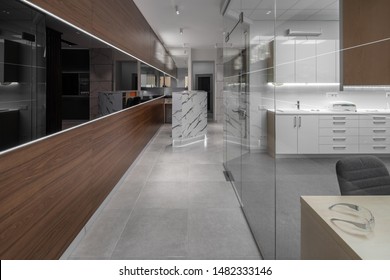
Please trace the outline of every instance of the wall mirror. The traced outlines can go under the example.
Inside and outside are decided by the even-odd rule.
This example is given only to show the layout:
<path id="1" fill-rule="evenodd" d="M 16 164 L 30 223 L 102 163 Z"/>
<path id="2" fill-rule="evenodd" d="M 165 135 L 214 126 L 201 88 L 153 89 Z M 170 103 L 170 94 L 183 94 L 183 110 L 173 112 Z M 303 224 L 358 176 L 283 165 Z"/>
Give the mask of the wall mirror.
<path id="1" fill-rule="evenodd" d="M 141 80 L 143 81 L 142 88 L 147 89 L 144 97 L 151 98 L 163 95 L 164 91 L 152 89 L 160 87 L 160 71 L 146 65 L 142 69 L 142 76 L 138 77 L 140 66 L 137 60 L 70 26 L 50 16 L 37 11 L 30 7 L 15 0 L 0 2 L 0 66 L 0 152 L 40 138 L 53 133 L 79 125 L 100 117 L 126 108 L 132 105 L 127 102 L 131 97 L 140 96 Z M 115 105 L 109 107 L 111 103 Z"/>

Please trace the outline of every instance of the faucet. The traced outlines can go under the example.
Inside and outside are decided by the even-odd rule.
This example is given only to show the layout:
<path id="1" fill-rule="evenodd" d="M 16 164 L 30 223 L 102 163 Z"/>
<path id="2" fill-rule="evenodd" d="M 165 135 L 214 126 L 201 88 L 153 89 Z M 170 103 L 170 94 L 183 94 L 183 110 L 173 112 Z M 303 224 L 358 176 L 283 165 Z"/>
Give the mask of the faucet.
<path id="1" fill-rule="evenodd" d="M 300 101 L 298 100 L 296 104 L 294 105 L 296 105 L 298 110 L 300 110 Z"/>

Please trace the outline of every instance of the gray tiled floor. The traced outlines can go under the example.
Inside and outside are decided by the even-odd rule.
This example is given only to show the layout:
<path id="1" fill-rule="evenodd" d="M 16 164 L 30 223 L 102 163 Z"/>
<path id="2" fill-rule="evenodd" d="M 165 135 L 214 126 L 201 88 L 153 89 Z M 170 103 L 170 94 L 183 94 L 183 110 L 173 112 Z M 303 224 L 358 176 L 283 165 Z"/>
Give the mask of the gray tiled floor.
<path id="1" fill-rule="evenodd" d="M 222 125 L 209 124 L 207 145 L 200 143 L 180 148 L 171 147 L 170 126 L 163 126 L 158 134 L 146 149 L 135 165 L 130 168 L 121 185 L 71 255 L 69 259 L 260 259 L 260 255 L 230 183 L 226 182 L 223 174 Z"/>

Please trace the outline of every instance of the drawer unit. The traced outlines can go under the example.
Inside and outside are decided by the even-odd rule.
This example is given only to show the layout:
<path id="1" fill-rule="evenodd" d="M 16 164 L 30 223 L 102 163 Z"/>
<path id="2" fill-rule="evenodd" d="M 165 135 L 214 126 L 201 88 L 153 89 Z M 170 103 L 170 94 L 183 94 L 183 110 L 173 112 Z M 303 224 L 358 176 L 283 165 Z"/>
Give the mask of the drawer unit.
<path id="1" fill-rule="evenodd" d="M 371 135 L 369 136 L 360 136 L 359 139 L 359 144 L 364 145 L 370 144 L 371 145 L 381 145 L 385 144 L 386 145 L 390 145 L 390 136 L 377 136 Z"/>
<path id="2" fill-rule="evenodd" d="M 319 131 L 319 135 L 320 137 L 323 136 L 335 137 L 342 136 L 358 136 L 359 134 L 359 130 L 357 127 L 353 128 L 324 128 L 320 127 Z"/>
<path id="3" fill-rule="evenodd" d="M 379 144 L 371 145 L 360 145 L 359 148 L 359 152 L 362 153 L 378 153 L 380 154 L 385 153 L 389 153 L 390 151 L 390 145 L 388 145 L 382 144 L 382 145 L 378 143 Z"/>
<path id="4" fill-rule="evenodd" d="M 365 119 L 361 119 L 359 122 L 360 127 L 386 127 L 390 128 L 390 120 L 383 119 L 381 120 L 376 120 L 372 119 L 372 120 Z"/>
<path id="5" fill-rule="evenodd" d="M 341 154 L 358 153 L 359 151 L 359 145 L 346 144 L 344 145 L 340 144 L 342 145 L 319 145 L 319 149 L 320 153 L 325 154 L 335 154 L 339 153 Z"/>
<path id="6" fill-rule="evenodd" d="M 360 136 L 390 136 L 390 128 L 372 128 L 362 127 L 364 128 L 360 128 L 359 133 Z"/>
<path id="7" fill-rule="evenodd" d="M 360 118 L 356 115 L 321 115 L 319 119 L 322 120 L 329 120 L 338 121 L 353 120 L 357 120 Z"/>
<path id="8" fill-rule="evenodd" d="M 320 119 L 319 124 L 320 127 L 332 127 L 330 128 L 337 127 L 358 127 L 359 125 L 359 120 L 357 119 L 347 119 L 343 120 L 325 119 Z"/>
<path id="9" fill-rule="evenodd" d="M 351 144 L 358 145 L 359 143 L 359 137 L 357 136 L 335 136 L 331 137 L 327 136 L 321 136 L 319 139 L 319 144 L 322 145 L 340 145 Z"/>

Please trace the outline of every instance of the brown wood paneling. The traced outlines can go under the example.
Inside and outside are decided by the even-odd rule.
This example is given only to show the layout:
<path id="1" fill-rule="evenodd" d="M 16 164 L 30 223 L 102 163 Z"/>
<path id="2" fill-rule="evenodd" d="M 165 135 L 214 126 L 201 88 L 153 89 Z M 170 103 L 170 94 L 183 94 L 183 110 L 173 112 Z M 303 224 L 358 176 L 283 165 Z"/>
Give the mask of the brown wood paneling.
<path id="1" fill-rule="evenodd" d="M 0 259 L 58 259 L 70 244 L 136 158 L 164 121 L 163 111 L 164 99 L 160 98 L 123 111 L 76 128 L 53 136 L 0 155 Z"/>
<path id="2" fill-rule="evenodd" d="M 362 0 L 344 0 L 342 10 L 343 48 L 347 49 L 342 53 L 343 57 L 343 85 L 390 85 L 390 40 L 365 46 L 355 48 L 357 46 L 374 42 L 379 40 L 390 39 L 390 1 L 386 0 L 374 0 L 370 1 Z"/>
<path id="3" fill-rule="evenodd" d="M 153 62 L 150 56 L 152 46 L 152 35 L 150 27 L 146 20 L 140 12 L 133 1 L 125 0 L 112 0 L 108 1 L 100 0 L 94 0 L 94 11 L 92 21 L 94 34 L 105 39 L 109 42 L 123 49 L 128 50 L 132 54 L 149 63 Z"/>
<path id="4" fill-rule="evenodd" d="M 92 34 L 152 65 L 163 71 L 167 69 L 166 64 L 156 60 L 154 49 L 157 41 L 160 45 L 161 43 L 142 14 L 132 0 L 56 0 L 28 0 L 32 3 L 87 31 Z M 172 74 L 176 74 L 176 65 L 175 69 L 168 71 Z"/>

